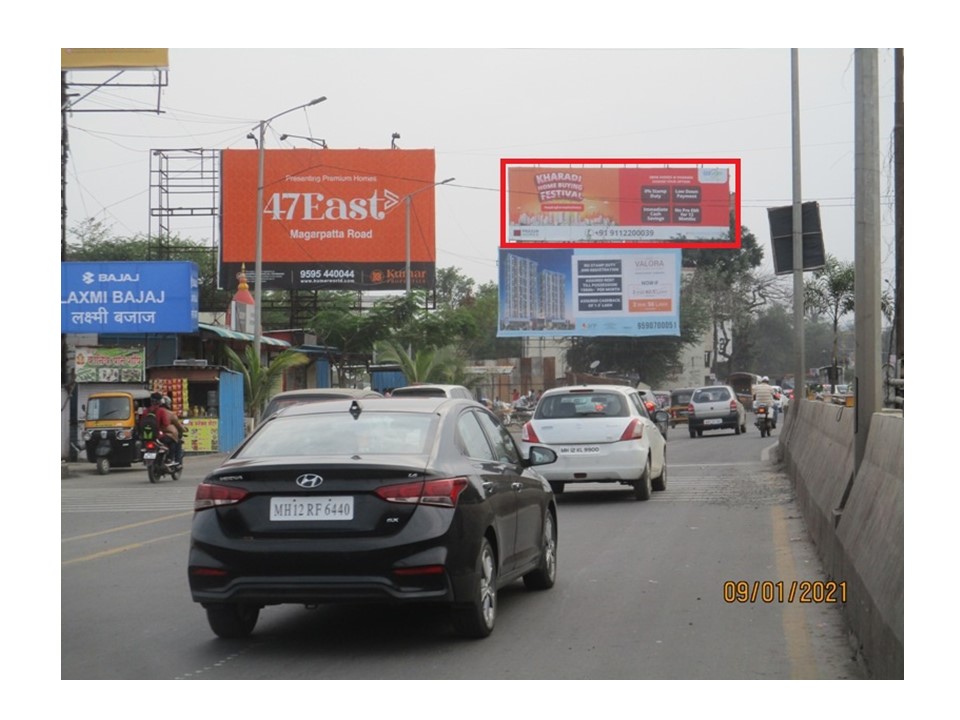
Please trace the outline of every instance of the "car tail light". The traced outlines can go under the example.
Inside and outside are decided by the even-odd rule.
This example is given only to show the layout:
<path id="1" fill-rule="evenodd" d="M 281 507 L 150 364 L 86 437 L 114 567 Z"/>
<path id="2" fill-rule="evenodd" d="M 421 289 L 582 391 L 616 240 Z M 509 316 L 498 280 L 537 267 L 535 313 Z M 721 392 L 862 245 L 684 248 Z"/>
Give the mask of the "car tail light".
<path id="1" fill-rule="evenodd" d="M 694 407 L 693 403 L 689 403 L 687 407 L 687 412 L 688 416 L 693 416 L 694 414 Z"/>
<path id="2" fill-rule="evenodd" d="M 466 477 L 456 477 L 384 486 L 379 488 L 375 492 L 380 498 L 389 502 L 420 504 L 447 507 L 455 507 L 459 494 L 469 485 Z"/>
<path id="3" fill-rule="evenodd" d="M 735 400 L 731 400 L 730 405 L 730 410 L 732 411 L 736 411 L 737 409 L 737 403 Z"/>
<path id="4" fill-rule="evenodd" d="M 619 440 L 624 441 L 637 439 L 641 439 L 643 436 L 643 424 L 638 418 L 634 418 L 628 425 L 621 436 Z"/>
<path id="5" fill-rule="evenodd" d="M 239 488 L 202 482 L 197 488 L 193 510 L 198 511 L 208 508 L 236 504 L 247 498 L 248 492 Z"/>
<path id="6" fill-rule="evenodd" d="M 537 443 L 541 442 L 534 429 L 531 422 L 528 422 L 523 425 L 521 435 L 521 441 L 529 443 Z"/>

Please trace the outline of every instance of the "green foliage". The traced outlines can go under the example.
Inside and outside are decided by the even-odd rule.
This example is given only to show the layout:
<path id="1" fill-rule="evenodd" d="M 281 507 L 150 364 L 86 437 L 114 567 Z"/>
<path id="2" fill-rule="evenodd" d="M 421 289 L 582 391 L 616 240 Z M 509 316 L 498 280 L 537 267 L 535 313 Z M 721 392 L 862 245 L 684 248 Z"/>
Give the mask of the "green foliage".
<path id="1" fill-rule="evenodd" d="M 215 249 L 176 236 L 164 237 L 151 237 L 141 234 L 127 237 L 113 235 L 111 229 L 99 221 L 88 219 L 70 230 L 71 239 L 66 246 L 66 261 L 100 262 L 115 261 L 138 262 L 154 260 L 194 262 L 198 267 L 199 287 L 199 311 L 223 312 L 228 306 L 233 294 L 233 290 L 217 290 L 217 259 Z"/>
<path id="2" fill-rule="evenodd" d="M 285 350 L 274 358 L 268 365 L 263 365 L 252 344 L 245 347 L 243 356 L 238 355 L 233 349 L 225 345 L 223 349 L 233 369 L 241 373 L 244 379 L 244 404 L 247 415 L 253 417 L 256 423 L 266 403 L 279 386 L 284 372 L 289 368 L 308 363 L 309 357 L 292 349 Z"/>
<path id="3" fill-rule="evenodd" d="M 855 271 L 853 262 L 844 262 L 827 253 L 824 267 L 814 272 L 813 280 L 804 284 L 804 308 L 815 318 L 825 314 L 831 325 L 833 337 L 830 365 L 838 365 L 839 322 L 841 318 L 855 309 Z"/>

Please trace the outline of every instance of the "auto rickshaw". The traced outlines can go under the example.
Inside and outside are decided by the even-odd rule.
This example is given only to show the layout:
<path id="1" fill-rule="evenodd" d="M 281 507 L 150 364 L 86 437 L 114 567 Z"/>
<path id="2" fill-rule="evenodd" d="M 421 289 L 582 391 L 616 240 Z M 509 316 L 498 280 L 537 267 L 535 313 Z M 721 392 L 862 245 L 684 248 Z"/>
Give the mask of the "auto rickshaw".
<path id="1" fill-rule="evenodd" d="M 107 475 L 111 466 L 128 467 L 141 460 L 139 439 L 136 425 L 140 410 L 151 405 L 150 390 L 133 390 L 92 393 L 86 402 L 83 437 L 88 462 L 96 463 L 98 474 Z"/>
<path id="2" fill-rule="evenodd" d="M 689 403 L 696 388 L 680 388 L 670 391 L 670 405 L 668 411 L 670 418 L 670 427 L 675 428 L 677 424 L 688 422 L 687 415 Z"/>

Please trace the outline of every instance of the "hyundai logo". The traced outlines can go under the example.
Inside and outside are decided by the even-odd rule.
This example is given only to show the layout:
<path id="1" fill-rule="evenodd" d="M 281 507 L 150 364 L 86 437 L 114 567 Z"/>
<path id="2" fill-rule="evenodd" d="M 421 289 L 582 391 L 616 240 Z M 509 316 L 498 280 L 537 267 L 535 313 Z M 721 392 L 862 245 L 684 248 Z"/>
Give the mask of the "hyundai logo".
<path id="1" fill-rule="evenodd" d="M 296 480 L 296 484 L 303 488 L 314 488 L 319 486 L 323 483 L 323 479 L 321 476 L 314 474 L 306 474 L 299 476 Z"/>

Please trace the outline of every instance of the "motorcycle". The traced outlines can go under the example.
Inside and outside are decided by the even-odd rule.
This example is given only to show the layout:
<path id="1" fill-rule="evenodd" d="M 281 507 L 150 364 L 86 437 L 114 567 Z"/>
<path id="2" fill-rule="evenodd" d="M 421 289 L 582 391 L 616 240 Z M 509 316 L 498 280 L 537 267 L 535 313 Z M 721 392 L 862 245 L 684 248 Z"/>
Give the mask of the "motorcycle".
<path id="1" fill-rule="evenodd" d="M 173 458 L 174 449 L 165 440 L 165 434 L 161 431 L 155 438 L 145 439 L 142 445 L 142 460 L 147 470 L 148 478 L 151 483 L 157 483 L 164 475 L 169 475 L 174 481 L 179 480 L 183 467 L 182 462 L 176 462 Z"/>
<path id="2" fill-rule="evenodd" d="M 756 416 L 755 425 L 758 429 L 762 437 L 766 437 L 770 436 L 772 430 L 775 426 L 773 422 L 772 408 L 764 404 L 756 404 L 754 408 Z"/>

